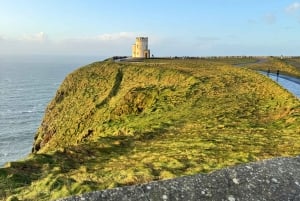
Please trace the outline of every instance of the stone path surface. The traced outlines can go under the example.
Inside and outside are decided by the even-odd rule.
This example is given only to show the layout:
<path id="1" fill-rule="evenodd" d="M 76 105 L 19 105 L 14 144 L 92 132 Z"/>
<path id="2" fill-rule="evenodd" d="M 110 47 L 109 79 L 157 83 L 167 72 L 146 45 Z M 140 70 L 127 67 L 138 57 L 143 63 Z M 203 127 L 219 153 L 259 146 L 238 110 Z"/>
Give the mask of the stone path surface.
<path id="1" fill-rule="evenodd" d="M 292 158 L 278 158 L 226 168 L 209 174 L 201 174 L 193 176 L 189 176 L 168 180 L 152 182 L 145 184 L 93 192 L 78 196 L 68 197 L 70 198 L 60 199 L 60 201 L 94 201 L 98 200 L 113 201 L 188 201 L 204 200 L 229 201 L 265 201 L 278 200 L 282 201 L 287 200 L 300 200 L 300 156 Z"/>

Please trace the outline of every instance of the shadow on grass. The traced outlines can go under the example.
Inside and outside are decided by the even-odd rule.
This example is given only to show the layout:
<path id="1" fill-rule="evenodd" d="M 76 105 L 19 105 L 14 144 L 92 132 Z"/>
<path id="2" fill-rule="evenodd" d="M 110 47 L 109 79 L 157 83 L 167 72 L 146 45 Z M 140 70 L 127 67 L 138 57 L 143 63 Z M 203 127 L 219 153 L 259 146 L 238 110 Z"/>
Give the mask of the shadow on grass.
<path id="1" fill-rule="evenodd" d="M 144 143 L 148 141 L 155 140 L 162 137 L 170 125 L 168 124 L 163 124 L 162 128 L 158 128 L 142 134 L 134 136 L 116 136 L 102 137 L 96 142 L 91 142 L 68 147 L 55 152 L 51 154 L 31 154 L 28 160 L 8 163 L 4 168 L 0 169 L 0 189 L 4 189 L 0 193 L 0 198 L 3 199 L 6 195 L 10 195 L 18 192 L 22 188 L 29 187 L 33 182 L 44 179 L 52 175 L 53 181 L 50 186 L 52 191 L 57 188 L 61 188 L 67 182 L 76 184 L 75 180 L 63 176 L 68 174 L 73 171 L 78 170 L 83 166 L 87 168 L 87 172 L 91 172 L 105 168 L 106 164 L 113 160 L 117 160 L 123 156 L 129 156 L 135 147 L 135 143 L 139 141 Z M 85 181 L 82 183 L 90 186 L 92 181 Z M 92 186 L 98 186 L 94 182 Z"/>

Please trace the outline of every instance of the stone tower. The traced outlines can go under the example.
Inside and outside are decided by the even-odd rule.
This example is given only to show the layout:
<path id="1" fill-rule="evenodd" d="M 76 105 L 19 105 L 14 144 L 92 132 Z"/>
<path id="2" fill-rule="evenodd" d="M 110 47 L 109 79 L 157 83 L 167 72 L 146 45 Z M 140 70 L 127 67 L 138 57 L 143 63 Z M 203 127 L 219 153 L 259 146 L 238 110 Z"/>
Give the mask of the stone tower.
<path id="1" fill-rule="evenodd" d="M 132 45 L 132 57 L 135 58 L 150 58 L 150 50 L 148 48 L 148 37 L 136 37 L 136 43 Z"/>

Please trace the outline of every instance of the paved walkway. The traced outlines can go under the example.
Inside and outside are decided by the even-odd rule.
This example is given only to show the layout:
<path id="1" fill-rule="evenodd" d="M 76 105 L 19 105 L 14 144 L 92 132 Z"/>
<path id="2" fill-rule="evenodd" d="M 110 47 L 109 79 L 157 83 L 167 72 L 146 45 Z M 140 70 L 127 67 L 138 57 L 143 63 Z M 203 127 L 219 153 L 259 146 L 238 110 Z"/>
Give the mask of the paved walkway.
<path id="1" fill-rule="evenodd" d="M 277 78 L 277 75 L 273 73 L 269 73 L 269 75 L 265 72 L 259 71 L 263 74 L 270 77 L 273 80 L 277 82 L 283 87 L 292 93 L 297 97 L 300 98 L 300 79 L 298 78 L 293 77 L 285 75 L 279 75 Z"/>
<path id="2" fill-rule="evenodd" d="M 286 75 L 279 74 L 278 78 L 277 75 L 273 73 L 269 73 L 269 75 L 268 76 L 273 80 L 277 82 L 286 89 L 292 93 L 297 97 L 300 98 L 300 79 L 298 78 Z M 258 61 L 246 63 L 241 64 L 237 64 L 234 66 L 241 67 L 250 64 L 262 64 L 268 61 L 268 59 L 264 57 L 258 57 L 257 60 Z M 261 73 L 265 75 L 267 75 L 267 72 L 259 71 Z"/>

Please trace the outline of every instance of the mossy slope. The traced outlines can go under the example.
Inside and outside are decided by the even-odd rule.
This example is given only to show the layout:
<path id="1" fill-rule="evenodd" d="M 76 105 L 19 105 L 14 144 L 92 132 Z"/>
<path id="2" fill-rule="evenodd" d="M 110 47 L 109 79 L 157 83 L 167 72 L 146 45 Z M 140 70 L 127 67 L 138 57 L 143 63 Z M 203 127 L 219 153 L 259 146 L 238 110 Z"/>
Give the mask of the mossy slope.
<path id="1" fill-rule="evenodd" d="M 223 63 L 198 60 L 149 60 L 141 63 L 126 63 L 98 62 L 79 69 L 71 74 L 64 80 L 55 97 L 46 109 L 45 117 L 35 137 L 34 152 L 26 161 L 7 164 L 6 168 L 0 170 L 0 194 L 3 198 L 14 194 L 20 199 L 30 199 L 47 200 L 89 191 L 139 183 L 155 180 L 212 171 L 227 166 L 278 156 L 287 156 L 300 154 L 300 101 L 265 76 L 243 68 L 235 68 Z"/>

